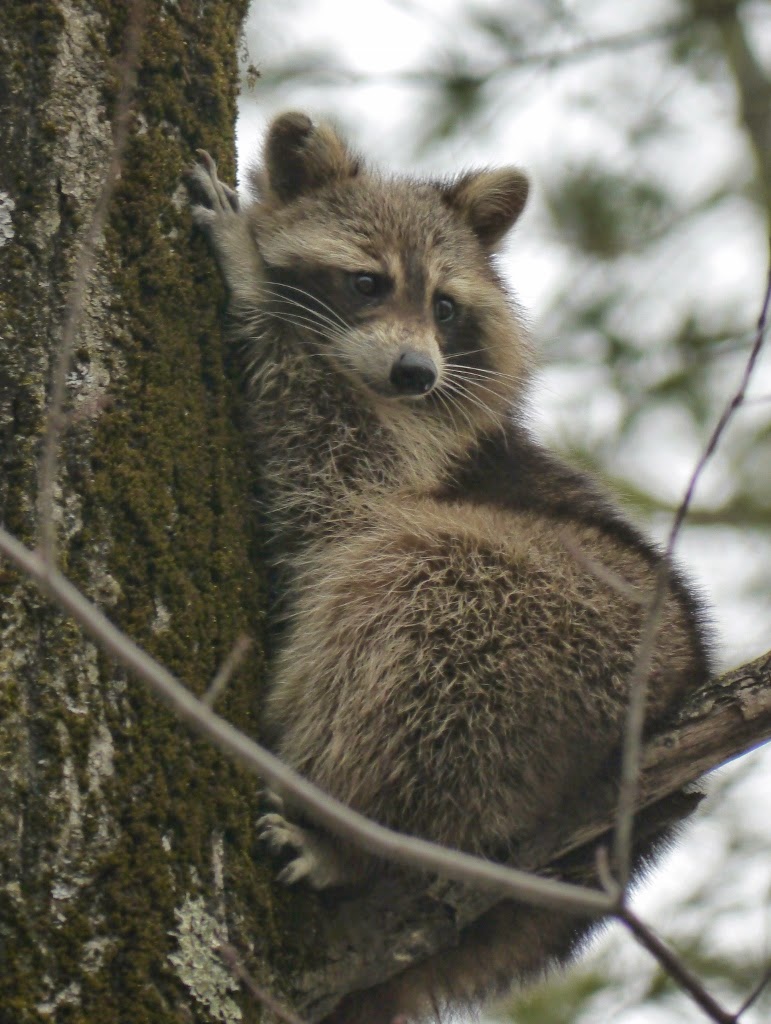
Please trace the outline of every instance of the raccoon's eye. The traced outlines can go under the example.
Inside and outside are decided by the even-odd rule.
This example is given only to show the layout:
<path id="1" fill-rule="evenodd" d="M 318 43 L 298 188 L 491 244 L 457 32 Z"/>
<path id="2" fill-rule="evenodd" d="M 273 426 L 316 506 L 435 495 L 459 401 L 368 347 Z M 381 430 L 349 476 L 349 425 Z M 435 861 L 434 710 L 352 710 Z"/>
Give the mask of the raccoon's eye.
<path id="1" fill-rule="evenodd" d="M 385 280 L 381 275 L 363 272 L 355 273 L 351 276 L 351 281 L 354 288 L 360 294 L 370 298 L 379 297 L 385 290 Z"/>
<path id="2" fill-rule="evenodd" d="M 434 302 L 434 316 L 438 323 L 446 323 L 453 319 L 456 313 L 456 306 L 454 301 L 446 296 L 438 296 Z"/>

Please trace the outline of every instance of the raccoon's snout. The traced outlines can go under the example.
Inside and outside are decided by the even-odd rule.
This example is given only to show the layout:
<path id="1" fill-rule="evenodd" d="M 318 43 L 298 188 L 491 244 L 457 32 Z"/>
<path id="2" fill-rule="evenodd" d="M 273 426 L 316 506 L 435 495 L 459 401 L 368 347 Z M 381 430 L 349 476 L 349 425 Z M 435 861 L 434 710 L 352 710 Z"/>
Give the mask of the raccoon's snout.
<path id="1" fill-rule="evenodd" d="M 390 383 L 398 393 L 405 395 L 418 395 L 425 394 L 431 390 L 437 381 L 438 373 L 436 365 L 431 357 L 421 352 L 410 350 L 406 350 L 401 353 L 393 363 L 390 374 Z"/>

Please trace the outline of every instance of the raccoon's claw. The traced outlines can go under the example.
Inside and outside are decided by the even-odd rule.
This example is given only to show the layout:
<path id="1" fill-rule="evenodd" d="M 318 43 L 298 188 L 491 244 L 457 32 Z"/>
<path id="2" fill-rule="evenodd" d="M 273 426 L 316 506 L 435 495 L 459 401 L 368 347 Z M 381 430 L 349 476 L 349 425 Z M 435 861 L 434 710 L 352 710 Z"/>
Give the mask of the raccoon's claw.
<path id="1" fill-rule="evenodd" d="M 302 829 L 286 820 L 280 813 L 269 813 L 259 818 L 257 824 L 259 839 L 274 853 L 279 853 L 286 847 L 291 847 L 297 849 L 302 849 L 305 837 Z"/>
<path id="2" fill-rule="evenodd" d="M 281 884 L 292 885 L 303 882 L 318 890 L 342 884 L 345 880 L 340 861 L 333 848 L 323 837 L 290 822 L 279 813 L 272 813 L 262 816 L 257 823 L 259 839 L 276 855 L 289 848 L 296 854 L 277 876 Z M 280 798 L 274 797 L 277 802 L 283 803 Z"/>
<path id="3" fill-rule="evenodd" d="M 306 879 L 314 888 L 323 888 L 323 886 L 313 886 L 313 881 L 315 864 L 311 856 L 304 854 L 293 860 L 277 874 L 277 880 L 288 887 Z"/>
<path id="4" fill-rule="evenodd" d="M 201 162 L 191 169 L 188 179 L 191 191 L 200 202 L 193 204 L 191 210 L 194 221 L 201 229 L 208 229 L 221 215 L 239 211 L 239 200 L 236 191 L 219 180 L 215 161 L 206 150 L 197 150 Z"/>

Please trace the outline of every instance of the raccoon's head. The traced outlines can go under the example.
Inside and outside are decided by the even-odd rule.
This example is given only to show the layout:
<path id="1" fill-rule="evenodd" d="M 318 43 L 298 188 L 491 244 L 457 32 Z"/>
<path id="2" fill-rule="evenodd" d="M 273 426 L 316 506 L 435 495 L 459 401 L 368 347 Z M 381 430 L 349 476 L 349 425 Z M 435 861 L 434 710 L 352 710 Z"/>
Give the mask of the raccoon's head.
<path id="1" fill-rule="evenodd" d="M 302 113 L 287 113 L 275 119 L 268 133 L 263 168 L 252 176 L 260 200 L 252 214 L 257 243 L 266 265 L 264 311 L 320 350 L 354 382 L 380 398 L 415 402 L 438 415 L 475 421 L 500 418 L 521 393 L 528 376 L 529 354 L 524 332 L 493 268 L 492 258 L 501 240 L 516 221 L 527 199 L 528 181 L 517 168 L 471 172 L 451 181 L 426 181 L 382 176 L 369 170 L 329 125 L 315 125 Z"/>

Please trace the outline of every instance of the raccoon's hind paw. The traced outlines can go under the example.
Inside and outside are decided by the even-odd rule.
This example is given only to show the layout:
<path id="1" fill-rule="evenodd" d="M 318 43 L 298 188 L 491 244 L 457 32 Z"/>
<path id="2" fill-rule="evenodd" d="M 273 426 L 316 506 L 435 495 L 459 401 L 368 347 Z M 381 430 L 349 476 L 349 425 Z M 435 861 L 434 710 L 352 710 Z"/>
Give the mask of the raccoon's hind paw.
<path id="1" fill-rule="evenodd" d="M 343 862 L 330 842 L 320 835 L 307 828 L 303 828 L 290 822 L 282 814 L 270 813 L 260 818 L 257 823 L 260 838 L 273 854 L 280 854 L 290 850 L 294 855 L 277 876 L 279 881 L 287 885 L 303 882 L 318 890 L 345 884 L 347 879 Z"/>
<path id="2" fill-rule="evenodd" d="M 191 197 L 200 201 L 193 203 L 191 210 L 194 221 L 198 227 L 207 230 L 221 215 L 239 211 L 239 201 L 237 192 L 219 180 L 215 161 L 206 150 L 197 150 L 201 161 L 192 168 L 188 176 L 188 183 Z"/>

